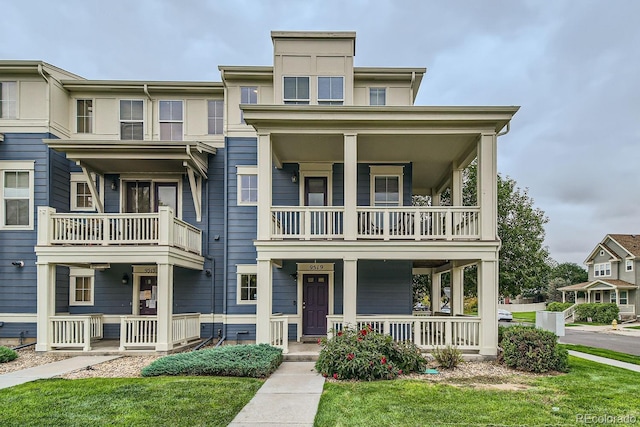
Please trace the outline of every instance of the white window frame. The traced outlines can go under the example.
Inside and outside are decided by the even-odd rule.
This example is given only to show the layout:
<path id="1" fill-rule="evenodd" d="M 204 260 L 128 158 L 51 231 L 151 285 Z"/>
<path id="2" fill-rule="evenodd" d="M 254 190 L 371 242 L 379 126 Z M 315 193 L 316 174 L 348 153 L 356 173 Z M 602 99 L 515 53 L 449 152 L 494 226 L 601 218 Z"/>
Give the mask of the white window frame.
<path id="1" fill-rule="evenodd" d="M 14 88 L 15 97 L 14 99 L 6 98 L 1 95 L 4 91 L 0 89 L 0 120 L 2 119 L 13 120 L 18 118 L 18 114 L 19 108 L 18 104 L 19 98 L 19 85 L 17 81 L 0 81 L 0 85 L 13 84 Z M 12 105 L 13 107 L 12 111 L 9 111 L 9 115 L 5 117 L 2 113 L 5 103 Z"/>
<path id="2" fill-rule="evenodd" d="M 91 269 L 77 268 L 69 268 L 69 280 L 70 284 L 69 291 L 69 306 L 94 306 L 95 284 L 95 270 Z M 77 278 L 88 278 L 90 287 L 89 286 L 90 297 L 89 301 L 80 301 L 76 299 L 76 294 Z"/>
<path id="3" fill-rule="evenodd" d="M 94 133 L 94 116 L 93 111 L 95 102 L 93 98 L 75 98 L 75 106 L 76 120 L 75 124 L 76 126 L 76 134 L 90 134 Z M 86 102 L 91 101 L 91 106 L 89 110 L 89 116 L 82 116 L 82 118 L 88 118 L 89 127 L 89 131 L 80 132 L 78 125 L 78 121 L 81 117 L 78 107 L 79 102 Z"/>
<path id="4" fill-rule="evenodd" d="M 344 105 L 345 85 L 345 80 L 344 76 L 318 76 L 317 81 L 317 97 L 318 105 Z M 325 78 L 330 79 L 330 88 L 333 88 L 333 79 L 341 79 L 342 85 L 342 98 L 332 98 L 332 90 L 330 89 L 330 98 L 320 98 L 320 80 Z"/>
<path id="5" fill-rule="evenodd" d="M 236 301 L 238 305 L 255 305 L 257 302 L 257 265 L 253 264 L 237 264 L 236 268 L 237 286 Z M 248 276 L 253 274 L 256 278 L 256 299 L 252 300 L 244 300 L 241 298 L 242 284 L 242 276 Z"/>
<path id="6" fill-rule="evenodd" d="M 369 87 L 369 105 L 372 106 L 383 106 L 387 105 L 386 100 L 387 88 L 385 87 Z M 380 94 L 376 94 L 376 99 L 376 103 L 374 105 L 373 100 L 372 91 L 375 91 L 382 91 L 384 98 L 384 103 L 381 104 L 377 102 L 379 99 Z"/>
<path id="7" fill-rule="evenodd" d="M 153 176 L 141 174 L 122 174 L 120 177 L 120 186 L 118 190 L 120 193 L 120 213 L 125 213 L 126 195 L 126 183 L 133 181 L 151 182 L 151 205 L 155 207 L 155 184 L 160 183 L 177 183 L 177 208 L 178 212 L 174 212 L 175 217 L 182 220 L 183 200 L 182 194 L 183 192 L 183 181 L 181 176 L 169 175 L 163 178 L 154 178 Z"/>
<path id="8" fill-rule="evenodd" d="M 626 290 L 620 290 L 619 292 L 620 296 L 620 300 L 619 305 L 628 305 L 628 291 Z M 624 299 L 624 303 L 623 301 Z"/>
<path id="9" fill-rule="evenodd" d="M 632 259 L 626 259 L 625 262 L 625 271 L 628 272 L 632 272 L 634 269 L 634 260 Z"/>
<path id="10" fill-rule="evenodd" d="M 398 207 L 403 206 L 404 199 L 403 188 L 404 190 L 403 183 L 404 166 L 400 165 L 396 166 L 378 166 L 372 165 L 370 168 L 370 206 L 376 206 L 375 197 L 375 178 L 380 177 L 398 177 L 399 195 Z M 386 207 L 395 207 L 390 205 L 386 205 Z"/>
<path id="11" fill-rule="evenodd" d="M 284 104 L 297 105 L 305 105 L 310 104 L 311 92 L 311 80 L 309 76 L 283 76 L 282 81 L 282 98 Z M 285 83 L 286 79 L 296 79 L 296 98 L 286 98 L 286 94 Z M 298 79 L 306 79 L 308 88 L 308 94 L 307 98 L 302 98 L 298 97 Z"/>
<path id="12" fill-rule="evenodd" d="M 0 161 L 0 196 L 1 200 L 0 213 L 0 229 L 5 230 L 34 230 L 34 179 L 35 161 Z M 6 211 L 5 196 L 4 192 L 5 188 L 5 172 L 28 172 L 29 176 L 29 196 L 29 201 L 28 224 L 24 225 L 5 225 L 6 217 Z M 12 197 L 9 199 L 23 199 L 23 197 L 17 198 Z"/>
<path id="13" fill-rule="evenodd" d="M 240 104 L 254 105 L 259 103 L 259 86 L 240 86 Z M 241 123 L 245 124 L 245 122 L 242 109 L 240 109 L 240 119 Z M 246 89 L 248 96 L 247 102 L 243 102 L 243 94 Z M 253 97 L 250 93 L 255 93 L 255 102 L 251 102 Z"/>
<path id="14" fill-rule="evenodd" d="M 605 251 L 604 250 L 600 250 L 600 251 L 599 255 L 602 256 L 606 255 L 605 254 Z"/>
<path id="15" fill-rule="evenodd" d="M 307 163 L 301 162 L 299 165 L 299 205 L 304 206 L 305 202 L 306 186 L 305 182 L 307 177 L 312 178 L 321 178 L 323 177 L 327 179 L 327 206 L 333 206 L 333 193 L 332 189 L 333 185 L 332 181 L 333 173 L 333 163 Z"/>
<path id="16" fill-rule="evenodd" d="M 132 99 L 128 98 L 124 99 L 118 99 L 118 106 L 119 110 L 118 114 L 119 122 L 119 132 L 120 140 L 138 140 L 138 139 L 122 139 L 122 123 L 128 123 L 134 124 L 141 123 L 142 125 L 142 138 L 140 140 L 144 140 L 145 136 L 145 126 L 144 122 L 145 114 L 145 103 L 143 99 Z M 142 119 L 122 119 L 122 101 L 131 102 L 142 102 Z"/>
<path id="17" fill-rule="evenodd" d="M 185 106 L 183 100 L 169 99 L 158 100 L 158 132 L 160 140 L 173 141 L 180 141 L 184 140 L 184 130 Z M 173 116 L 173 105 L 180 105 L 180 110 L 181 114 L 179 119 L 175 118 L 163 119 L 161 115 L 162 106 L 166 104 L 170 106 L 170 116 Z M 169 138 L 163 137 L 162 132 L 162 124 L 169 124 L 170 126 Z M 181 130 L 178 139 L 173 138 L 173 125 L 179 125 Z"/>
<path id="18" fill-rule="evenodd" d="M 616 303 L 616 294 L 615 290 L 611 290 L 610 292 L 609 290 L 610 299 L 610 303 Z"/>
<path id="19" fill-rule="evenodd" d="M 77 184 L 80 183 L 86 183 L 86 181 L 84 173 L 78 172 L 71 172 L 70 175 L 70 209 L 73 211 L 96 211 L 95 203 L 92 199 L 91 207 L 78 207 L 77 202 L 78 191 Z M 97 177 L 93 172 L 91 175 L 94 184 L 98 190 L 100 199 L 104 204 L 104 178 L 101 179 L 99 185 L 97 185 Z"/>
<path id="20" fill-rule="evenodd" d="M 257 166 L 236 166 L 237 184 L 237 206 L 257 206 L 258 203 L 257 198 L 257 187 L 259 178 L 258 175 L 258 170 Z M 246 201 L 242 200 L 242 190 L 244 189 L 242 183 L 242 176 L 256 176 L 256 201 Z"/>
<path id="21" fill-rule="evenodd" d="M 209 135 L 222 135 L 224 131 L 224 100 L 220 99 L 208 99 L 207 102 L 207 123 L 208 129 L 207 131 Z M 220 105 L 220 115 L 217 114 L 218 111 L 217 106 Z M 211 125 L 213 119 L 213 129 Z M 211 110 L 213 105 L 213 111 Z M 220 122 L 218 127 L 218 121 Z"/>
<path id="22" fill-rule="evenodd" d="M 611 265 L 610 261 L 605 263 L 600 263 L 594 264 L 594 277 L 610 277 L 611 275 Z"/>

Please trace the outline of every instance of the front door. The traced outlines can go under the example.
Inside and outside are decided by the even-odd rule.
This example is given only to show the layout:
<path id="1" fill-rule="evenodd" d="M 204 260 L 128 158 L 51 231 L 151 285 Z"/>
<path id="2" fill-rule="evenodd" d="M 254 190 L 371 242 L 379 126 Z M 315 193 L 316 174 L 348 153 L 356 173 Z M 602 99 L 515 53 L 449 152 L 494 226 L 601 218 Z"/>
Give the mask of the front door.
<path id="1" fill-rule="evenodd" d="M 327 329 L 328 299 L 328 275 L 324 274 L 303 274 L 303 335 L 326 335 Z"/>
<path id="2" fill-rule="evenodd" d="M 157 302 L 157 276 L 140 276 L 140 298 L 139 315 L 157 315 L 157 310 L 156 306 Z"/>

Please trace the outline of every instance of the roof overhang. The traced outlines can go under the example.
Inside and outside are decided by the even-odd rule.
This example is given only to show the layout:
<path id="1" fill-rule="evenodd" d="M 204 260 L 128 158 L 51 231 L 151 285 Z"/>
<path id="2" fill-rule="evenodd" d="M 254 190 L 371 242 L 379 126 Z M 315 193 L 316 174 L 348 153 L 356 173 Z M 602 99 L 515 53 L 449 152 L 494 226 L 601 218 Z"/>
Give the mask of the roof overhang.
<path id="1" fill-rule="evenodd" d="M 563 291 L 578 291 L 601 290 L 615 289 L 624 290 L 637 289 L 638 286 L 628 282 L 621 280 L 616 279 L 608 280 L 602 279 L 598 279 L 590 282 L 585 282 L 578 284 L 571 285 L 564 287 L 558 288 L 558 290 Z"/>
<path id="2" fill-rule="evenodd" d="M 224 87 L 221 82 L 192 82 L 170 81 L 135 81 L 113 80 L 62 80 L 63 87 L 70 92 L 98 92 L 139 93 L 144 94 L 145 90 L 151 94 L 156 93 L 205 94 L 216 94 L 223 95 Z"/>
<path id="3" fill-rule="evenodd" d="M 599 250 L 604 250 L 611 257 L 611 261 L 620 261 L 620 259 L 605 243 L 609 238 L 608 234 L 592 251 L 584 262 L 586 264 L 593 263 L 593 260 Z"/>

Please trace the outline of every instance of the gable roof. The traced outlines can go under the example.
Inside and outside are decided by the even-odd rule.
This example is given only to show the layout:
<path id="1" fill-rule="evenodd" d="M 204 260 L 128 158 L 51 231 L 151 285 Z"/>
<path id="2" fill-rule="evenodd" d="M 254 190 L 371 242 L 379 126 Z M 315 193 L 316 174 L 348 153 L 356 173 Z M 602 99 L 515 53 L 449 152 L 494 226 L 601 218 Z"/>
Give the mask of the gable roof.
<path id="1" fill-rule="evenodd" d="M 636 289 L 639 287 L 623 280 L 613 279 L 608 280 L 604 279 L 598 279 L 588 282 L 584 282 L 563 287 L 558 288 L 558 290 L 563 291 L 585 291 L 600 283 L 606 284 L 618 289 L 622 290 L 631 289 Z"/>
<path id="2" fill-rule="evenodd" d="M 630 254 L 636 257 L 640 257 L 640 235 L 634 234 L 609 234 L 608 237 L 609 237 L 618 244 Z"/>
<path id="3" fill-rule="evenodd" d="M 601 242 L 594 248 L 585 261 L 585 265 L 591 262 L 596 255 L 597 252 L 601 249 L 605 250 L 611 257 L 614 260 L 620 260 L 620 259 L 613 250 L 604 243 L 609 237 L 609 235 L 607 235 L 603 240 L 602 242 Z"/>

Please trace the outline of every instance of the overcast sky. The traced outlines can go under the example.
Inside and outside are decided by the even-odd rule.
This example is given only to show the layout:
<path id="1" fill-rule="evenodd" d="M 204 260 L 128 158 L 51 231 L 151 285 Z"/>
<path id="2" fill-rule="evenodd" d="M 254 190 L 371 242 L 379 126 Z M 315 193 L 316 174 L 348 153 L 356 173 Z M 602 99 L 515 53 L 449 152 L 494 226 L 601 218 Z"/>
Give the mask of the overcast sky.
<path id="1" fill-rule="evenodd" d="M 217 65 L 272 65 L 271 30 L 344 30 L 357 31 L 355 66 L 407 66 L 428 68 L 416 104 L 421 105 L 521 105 L 512 123 L 511 132 L 499 139 L 498 170 L 516 180 L 548 217 L 546 241 L 554 260 L 581 264 L 606 233 L 640 233 L 640 0 L 530 0 L 464 0 L 428 1 L 303 0 L 298 1 L 94 0 L 0 0 L 0 59 L 40 59 L 89 79 L 175 80 L 220 81 Z"/>

